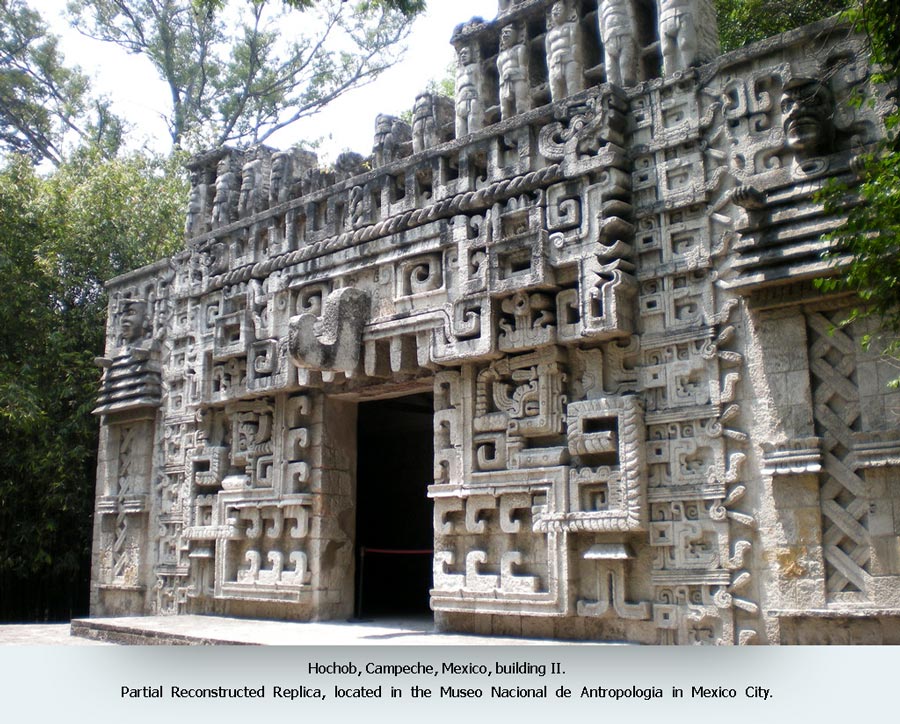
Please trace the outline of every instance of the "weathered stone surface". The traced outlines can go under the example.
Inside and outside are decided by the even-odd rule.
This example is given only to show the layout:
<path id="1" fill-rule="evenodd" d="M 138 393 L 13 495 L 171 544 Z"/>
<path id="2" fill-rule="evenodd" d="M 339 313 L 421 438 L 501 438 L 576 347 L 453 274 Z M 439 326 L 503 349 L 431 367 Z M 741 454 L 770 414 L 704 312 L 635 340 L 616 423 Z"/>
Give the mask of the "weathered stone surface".
<path id="1" fill-rule="evenodd" d="M 720 57 L 709 1 L 504 0 L 494 21 L 473 20 L 453 31 L 459 59 L 455 101 L 424 93 L 416 99 L 411 125 L 379 115 L 372 159 L 344 153 L 332 170 L 321 170 L 309 152 L 220 149 L 194 159 L 184 250 L 172 259 L 113 280 L 104 377 L 97 410 L 102 426 L 96 509 L 93 604 L 94 615 L 207 613 L 309 620 L 345 617 L 353 612 L 357 491 L 357 402 L 433 389 L 433 578 L 430 601 L 440 627 L 486 634 L 602 638 L 668 645 L 900 641 L 900 397 L 886 389 L 887 365 L 859 347 L 860 327 L 840 325 L 851 299 L 821 296 L 809 280 L 834 271 L 819 258 L 840 218 L 825 215 L 815 195 L 831 178 L 853 182 L 852 159 L 883 137 L 890 90 L 872 84 L 860 38 L 833 22 L 798 30 Z"/>

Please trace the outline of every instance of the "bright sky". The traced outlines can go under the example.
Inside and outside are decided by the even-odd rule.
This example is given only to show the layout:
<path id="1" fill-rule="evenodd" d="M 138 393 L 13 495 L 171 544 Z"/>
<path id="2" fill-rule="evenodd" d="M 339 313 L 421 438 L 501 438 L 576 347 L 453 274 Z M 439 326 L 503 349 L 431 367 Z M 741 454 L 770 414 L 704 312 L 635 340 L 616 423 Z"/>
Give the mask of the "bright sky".
<path id="1" fill-rule="evenodd" d="M 319 154 L 321 160 L 328 161 L 344 150 L 353 150 L 365 155 L 371 152 L 375 118 L 378 113 L 398 114 L 412 105 L 418 92 L 424 90 L 430 80 L 442 78 L 455 57 L 449 41 L 454 26 L 475 16 L 494 18 L 497 10 L 497 0 L 429 0 L 427 13 L 415 21 L 404 60 L 370 84 L 349 93 L 331 104 L 316 116 L 299 121 L 267 141 L 271 146 L 284 148 L 302 139 L 324 139 Z M 148 146 L 159 151 L 168 151 L 168 134 L 162 117 L 170 106 L 166 87 L 145 58 L 128 54 L 118 47 L 86 38 L 69 27 L 64 17 L 65 0 L 43 0 L 32 7 L 38 7 L 53 32 L 61 36 L 61 46 L 67 62 L 79 65 L 93 80 L 95 90 L 110 97 L 117 112 L 136 125 L 127 142 L 134 147 Z"/>

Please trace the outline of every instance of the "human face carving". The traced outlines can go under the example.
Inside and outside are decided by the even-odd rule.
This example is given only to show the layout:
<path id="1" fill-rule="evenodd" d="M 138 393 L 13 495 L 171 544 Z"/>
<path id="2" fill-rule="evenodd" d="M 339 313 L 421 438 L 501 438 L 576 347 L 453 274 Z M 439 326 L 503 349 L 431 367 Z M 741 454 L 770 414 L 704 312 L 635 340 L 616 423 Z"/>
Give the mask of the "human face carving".
<path id="1" fill-rule="evenodd" d="M 562 25 L 564 21 L 565 15 L 565 5 L 561 2 L 557 2 L 552 6 L 551 13 L 551 17 L 553 21 L 556 25 Z"/>
<path id="2" fill-rule="evenodd" d="M 122 313 L 120 319 L 120 329 L 125 340 L 129 342 L 139 339 L 143 334 L 146 317 L 145 303 L 138 301 L 128 301 L 124 303 Z"/>
<path id="3" fill-rule="evenodd" d="M 799 155 L 808 156 L 828 151 L 834 136 L 833 118 L 834 112 L 834 101 L 830 90 L 816 79 L 795 79 L 786 84 L 781 101 L 781 106 L 786 146 Z"/>

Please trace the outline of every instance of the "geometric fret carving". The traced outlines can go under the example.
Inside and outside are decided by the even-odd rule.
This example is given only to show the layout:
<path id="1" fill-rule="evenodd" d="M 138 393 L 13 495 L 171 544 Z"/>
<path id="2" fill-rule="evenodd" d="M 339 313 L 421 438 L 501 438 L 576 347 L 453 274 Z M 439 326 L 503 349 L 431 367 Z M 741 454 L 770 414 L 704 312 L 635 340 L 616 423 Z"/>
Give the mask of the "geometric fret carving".
<path id="1" fill-rule="evenodd" d="M 808 312 L 807 317 L 810 365 L 816 434 L 822 438 L 823 469 L 820 475 L 820 494 L 823 522 L 823 551 L 826 564 L 826 587 L 829 595 L 847 593 L 867 594 L 871 546 L 867 522 L 869 503 L 865 495 L 864 482 L 851 465 L 852 434 L 860 429 L 861 414 L 856 374 L 856 341 L 843 329 L 838 327 L 843 313 L 838 312 Z"/>

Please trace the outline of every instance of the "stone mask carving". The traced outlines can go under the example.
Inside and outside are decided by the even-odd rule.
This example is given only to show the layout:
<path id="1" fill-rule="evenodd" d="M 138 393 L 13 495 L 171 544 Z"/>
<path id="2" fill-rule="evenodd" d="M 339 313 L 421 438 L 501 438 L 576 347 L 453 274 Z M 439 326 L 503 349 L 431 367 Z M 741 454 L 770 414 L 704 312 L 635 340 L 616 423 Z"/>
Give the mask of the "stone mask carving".
<path id="1" fill-rule="evenodd" d="M 149 328 L 149 321 L 147 318 L 147 306 L 145 301 L 136 299 L 125 300 L 122 304 L 119 324 L 123 339 L 127 343 L 132 343 L 137 341 L 144 337 Z"/>
<path id="2" fill-rule="evenodd" d="M 786 146 L 801 158 L 827 153 L 833 145 L 835 131 L 833 121 L 835 107 L 833 94 L 829 88 L 818 80 L 809 78 L 796 78 L 789 81 L 784 87 L 781 102 Z"/>

